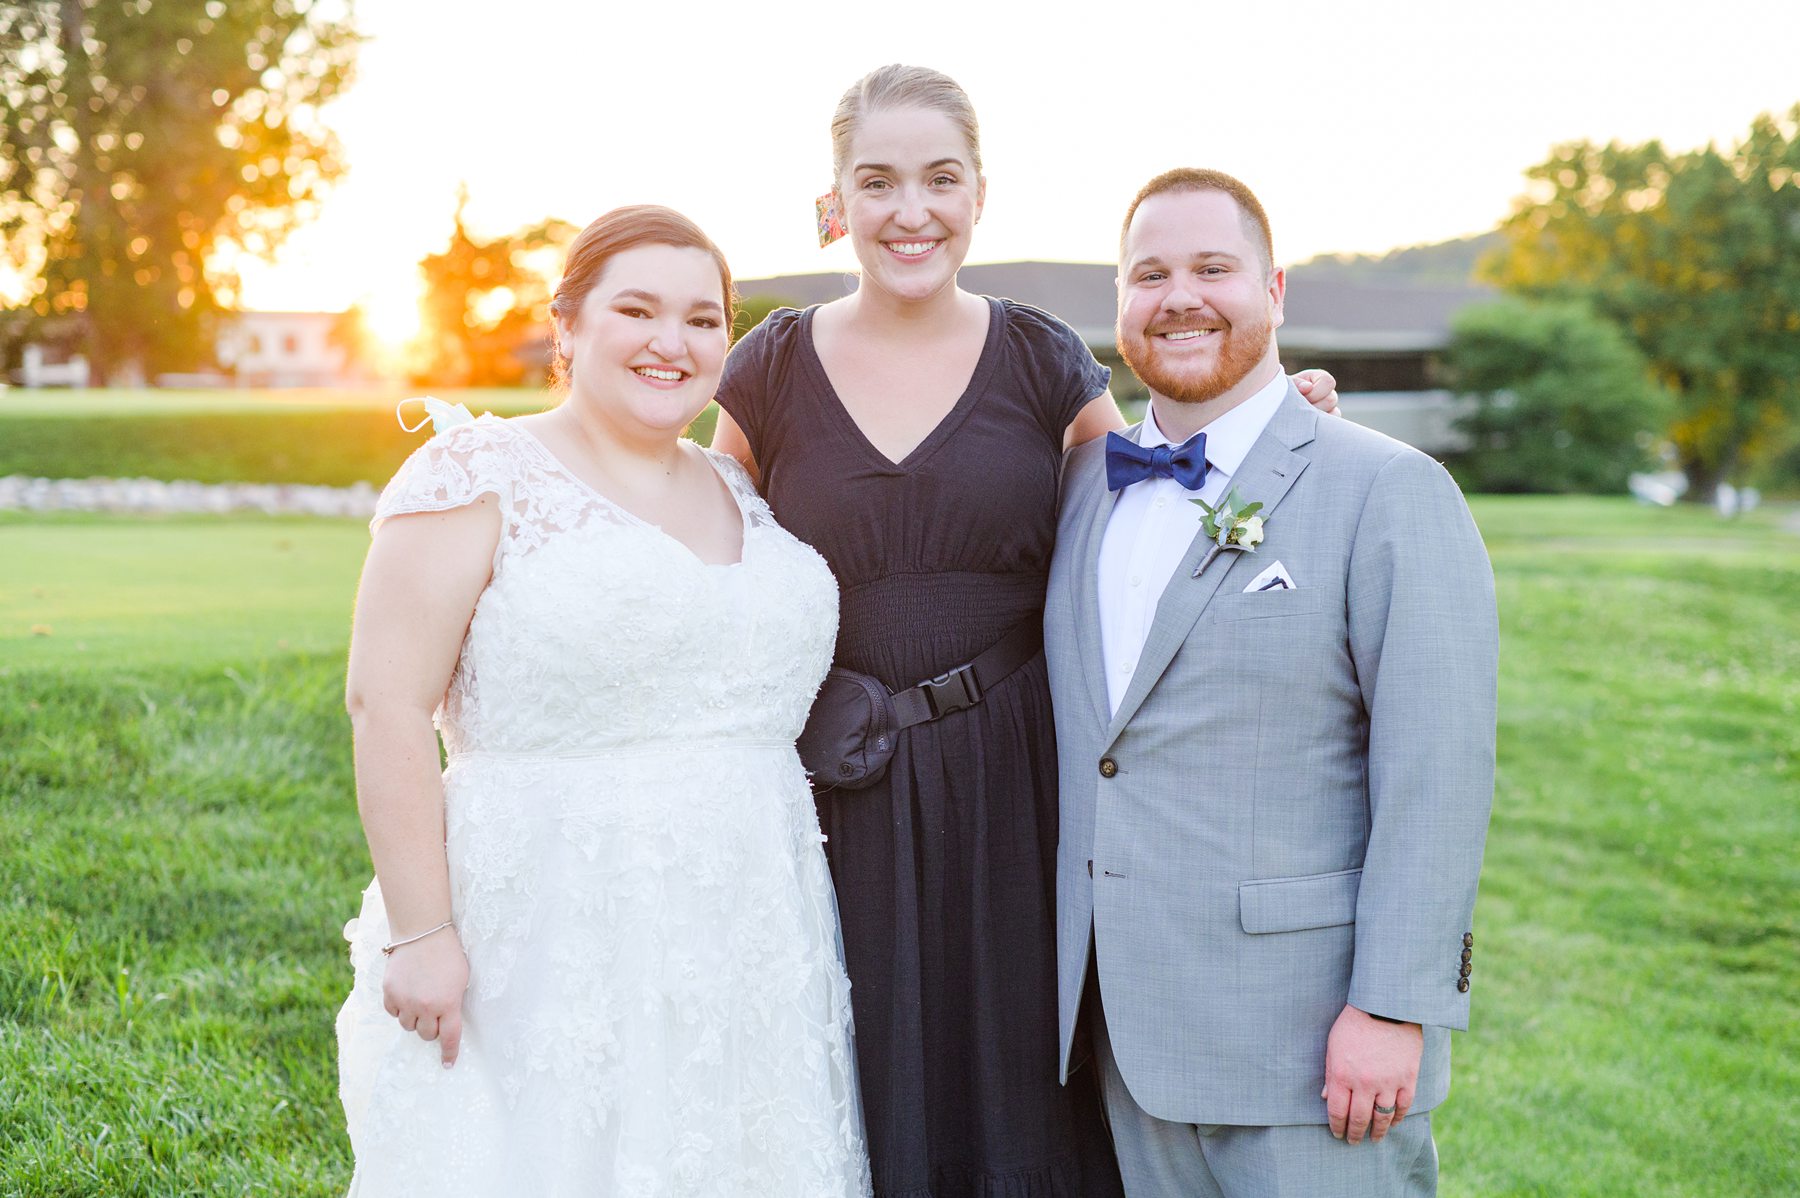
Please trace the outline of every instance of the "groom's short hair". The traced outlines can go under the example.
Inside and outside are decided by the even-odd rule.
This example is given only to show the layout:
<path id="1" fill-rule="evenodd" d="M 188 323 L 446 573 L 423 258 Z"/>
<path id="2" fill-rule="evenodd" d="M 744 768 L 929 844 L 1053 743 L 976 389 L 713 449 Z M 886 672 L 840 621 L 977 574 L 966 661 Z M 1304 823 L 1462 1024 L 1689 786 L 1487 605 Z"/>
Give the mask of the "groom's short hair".
<path id="1" fill-rule="evenodd" d="M 1217 170 L 1184 167 L 1172 169 L 1155 177 L 1141 188 L 1128 209 L 1121 229 L 1120 258 L 1124 257 L 1124 246 L 1135 214 L 1141 204 L 1152 196 L 1166 192 L 1192 192 L 1215 191 L 1228 195 L 1238 205 L 1245 233 L 1261 249 L 1265 273 L 1273 274 L 1274 267 L 1271 229 L 1266 212 L 1253 192 L 1236 178 Z"/>

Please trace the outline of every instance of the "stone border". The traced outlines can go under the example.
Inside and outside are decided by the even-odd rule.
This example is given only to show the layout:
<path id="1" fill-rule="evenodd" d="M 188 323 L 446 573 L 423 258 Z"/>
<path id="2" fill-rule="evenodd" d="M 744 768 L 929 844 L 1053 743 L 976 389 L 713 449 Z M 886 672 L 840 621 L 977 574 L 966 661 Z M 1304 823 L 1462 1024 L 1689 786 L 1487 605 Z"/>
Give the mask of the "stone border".
<path id="1" fill-rule="evenodd" d="M 158 514 L 259 512 L 264 514 L 372 518 L 379 491 L 365 481 L 344 488 L 298 484 L 226 483 L 216 484 L 136 478 L 49 479 L 15 475 L 0 478 L 0 510 L 105 512 Z"/>

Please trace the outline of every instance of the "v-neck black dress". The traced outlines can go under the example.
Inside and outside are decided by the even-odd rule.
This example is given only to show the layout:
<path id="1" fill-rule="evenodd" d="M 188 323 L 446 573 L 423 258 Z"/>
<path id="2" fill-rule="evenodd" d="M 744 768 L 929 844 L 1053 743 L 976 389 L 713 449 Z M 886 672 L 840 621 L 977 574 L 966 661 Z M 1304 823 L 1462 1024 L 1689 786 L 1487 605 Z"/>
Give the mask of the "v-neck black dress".
<path id="1" fill-rule="evenodd" d="M 1053 885 L 1057 827 L 1056 759 L 1046 666 L 1041 655 L 989 690 L 980 705 L 905 731 L 884 782 L 870 789 L 824 795 L 818 809 L 840 905 L 875 1186 L 882 1198 L 1078 1198 L 1121 1193 L 1090 1066 L 1058 1085 Z M 969 661 L 1020 622 L 1041 620 L 1053 540 L 1063 434 L 1084 404 L 1105 390 L 1109 377 L 1069 326 L 1033 307 L 991 298 L 987 340 L 967 389 L 941 423 L 900 463 L 888 459 L 863 435 L 838 398 L 812 345 L 812 310 L 778 310 L 737 345 L 726 364 L 718 401 L 745 431 L 777 521 L 826 557 L 842 591 L 836 662 L 903 689 Z"/>

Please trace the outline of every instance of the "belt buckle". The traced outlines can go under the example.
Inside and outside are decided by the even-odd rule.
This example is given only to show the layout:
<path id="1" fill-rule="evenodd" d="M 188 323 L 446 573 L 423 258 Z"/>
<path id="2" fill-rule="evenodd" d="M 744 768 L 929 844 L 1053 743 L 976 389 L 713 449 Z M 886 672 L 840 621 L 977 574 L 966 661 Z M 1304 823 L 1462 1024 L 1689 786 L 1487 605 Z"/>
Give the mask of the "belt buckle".
<path id="1" fill-rule="evenodd" d="M 973 673 L 972 663 L 967 663 L 918 685 L 926 697 L 933 719 L 974 706 L 981 701 L 981 692 Z"/>

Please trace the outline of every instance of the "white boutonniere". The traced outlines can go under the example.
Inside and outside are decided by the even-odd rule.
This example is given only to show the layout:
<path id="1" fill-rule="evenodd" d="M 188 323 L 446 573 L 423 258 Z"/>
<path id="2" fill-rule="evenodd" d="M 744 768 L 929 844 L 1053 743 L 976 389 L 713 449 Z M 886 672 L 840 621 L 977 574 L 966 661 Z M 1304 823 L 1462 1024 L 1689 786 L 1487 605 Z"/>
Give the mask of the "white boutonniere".
<path id="1" fill-rule="evenodd" d="M 1264 505 L 1259 501 L 1245 505 L 1236 489 L 1232 488 L 1215 507 L 1198 498 L 1190 500 L 1203 510 L 1202 529 L 1213 545 L 1190 577 L 1197 578 L 1220 553 L 1226 550 L 1253 552 L 1264 539 L 1264 518 L 1258 514 Z"/>

